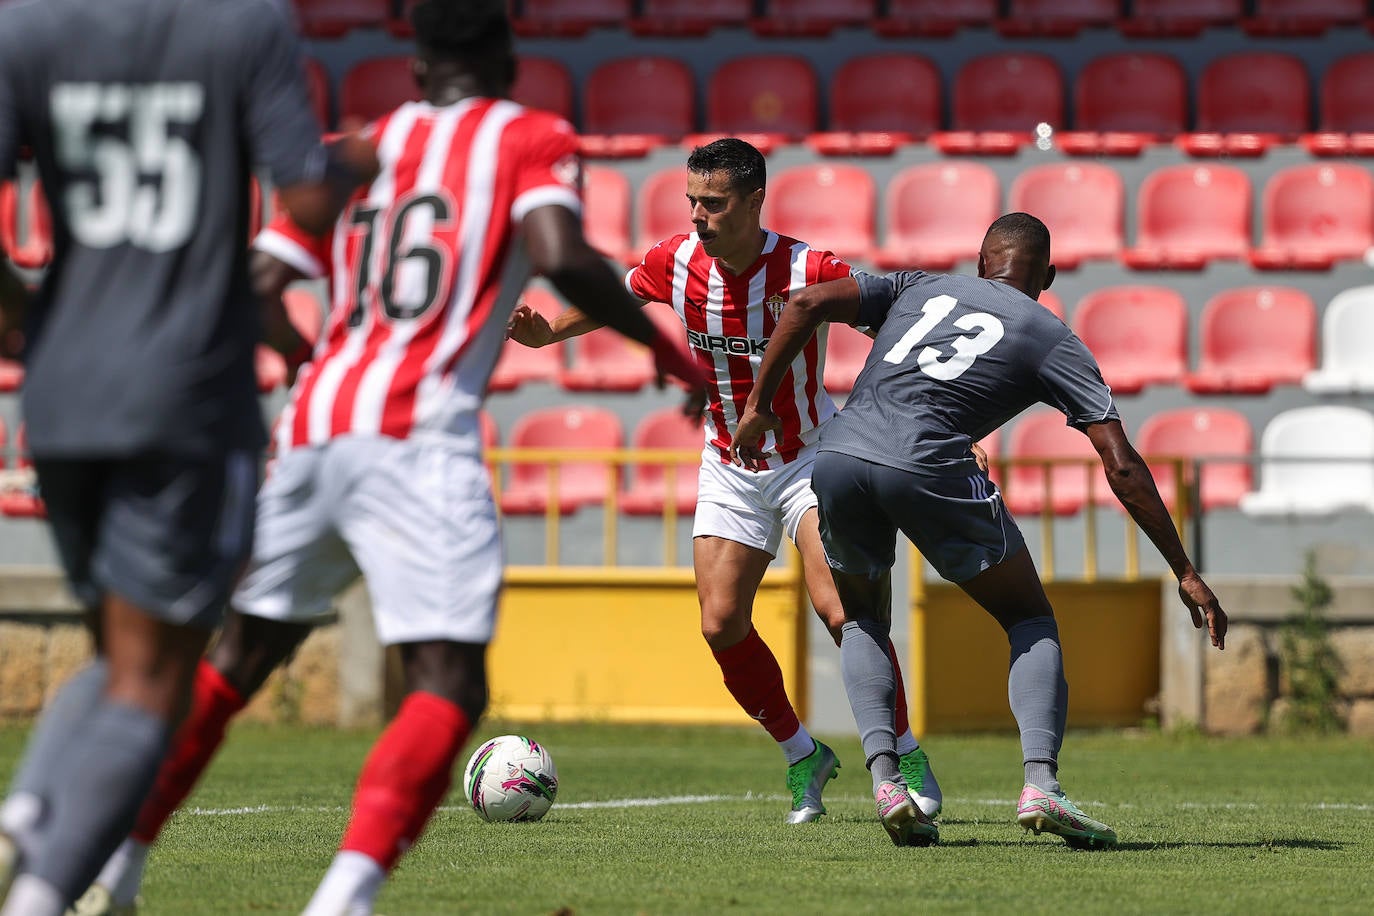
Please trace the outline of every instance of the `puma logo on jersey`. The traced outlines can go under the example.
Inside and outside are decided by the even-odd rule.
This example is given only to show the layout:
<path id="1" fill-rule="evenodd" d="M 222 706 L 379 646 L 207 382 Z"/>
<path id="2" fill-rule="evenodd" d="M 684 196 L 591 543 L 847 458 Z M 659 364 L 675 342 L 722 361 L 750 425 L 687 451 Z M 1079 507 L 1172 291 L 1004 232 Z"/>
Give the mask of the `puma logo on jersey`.
<path id="1" fill-rule="evenodd" d="M 744 337 L 711 335 L 688 329 L 689 344 L 695 348 L 711 352 L 718 352 L 734 355 L 751 356 L 764 354 L 768 341 Z"/>

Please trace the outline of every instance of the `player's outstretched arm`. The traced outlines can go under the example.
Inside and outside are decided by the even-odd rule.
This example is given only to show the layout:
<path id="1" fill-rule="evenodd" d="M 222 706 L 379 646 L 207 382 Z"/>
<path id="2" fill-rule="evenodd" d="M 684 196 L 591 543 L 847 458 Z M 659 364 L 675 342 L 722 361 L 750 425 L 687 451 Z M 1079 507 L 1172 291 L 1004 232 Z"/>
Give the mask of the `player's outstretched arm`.
<path id="1" fill-rule="evenodd" d="M 757 378 L 735 431 L 729 451 L 731 460 L 754 471 L 766 456 L 761 449 L 761 441 L 765 433 L 778 425 L 778 419 L 771 409 L 772 402 L 789 368 L 822 323 L 829 321 L 853 324 L 857 320 L 860 300 L 858 283 L 850 277 L 807 286 L 792 295 L 769 339 Z"/>
<path id="2" fill-rule="evenodd" d="M 1120 422 L 1113 420 L 1089 425 L 1085 431 L 1098 453 L 1114 494 L 1164 557 L 1179 581 L 1179 593 L 1197 628 L 1207 627 L 1212 644 L 1219 649 L 1224 649 L 1224 640 L 1227 629 L 1227 616 L 1212 591 L 1193 567 L 1146 464 L 1129 441 Z"/>
<path id="3" fill-rule="evenodd" d="M 532 348 L 538 348 L 585 334 L 604 325 L 575 307 L 565 309 L 551 321 L 522 303 L 514 311 L 507 327 L 507 338 Z"/>

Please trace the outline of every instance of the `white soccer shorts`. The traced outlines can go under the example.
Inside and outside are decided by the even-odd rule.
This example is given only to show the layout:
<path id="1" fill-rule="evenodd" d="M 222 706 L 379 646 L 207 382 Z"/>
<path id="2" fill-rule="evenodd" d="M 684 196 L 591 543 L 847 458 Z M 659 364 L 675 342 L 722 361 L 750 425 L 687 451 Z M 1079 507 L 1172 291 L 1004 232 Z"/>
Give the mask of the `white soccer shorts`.
<path id="1" fill-rule="evenodd" d="M 294 449 L 277 461 L 260 492 L 252 562 L 231 603 L 244 614 L 287 622 L 309 622 L 328 611 L 335 596 L 361 574 L 365 577 L 379 640 L 385 645 L 436 640 L 486 644 L 492 638 L 502 577 L 502 546 L 488 473 L 480 458 L 436 440 L 343 437 L 319 447 Z"/>
<path id="2" fill-rule="evenodd" d="M 722 463 L 719 452 L 709 445 L 703 452 L 693 536 L 717 536 L 763 550 L 776 557 L 783 532 L 795 543 L 797 530 L 804 513 L 818 504 L 811 486 L 811 478 L 817 447 L 811 443 L 803 448 L 794 461 L 773 469 L 755 472 L 732 464 Z"/>

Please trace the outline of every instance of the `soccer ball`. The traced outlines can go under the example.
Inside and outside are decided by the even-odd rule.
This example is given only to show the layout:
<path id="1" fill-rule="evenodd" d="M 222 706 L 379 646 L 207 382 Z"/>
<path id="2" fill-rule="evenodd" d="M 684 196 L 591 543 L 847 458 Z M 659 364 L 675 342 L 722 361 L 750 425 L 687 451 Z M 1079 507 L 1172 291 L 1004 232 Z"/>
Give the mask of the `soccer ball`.
<path id="1" fill-rule="evenodd" d="M 555 764 L 545 748 L 530 738 L 513 735 L 503 735 L 484 742 L 472 755 L 466 766 L 464 776 L 464 794 L 477 814 L 488 822 L 537 821 L 547 813 L 556 798 L 558 783 Z"/>

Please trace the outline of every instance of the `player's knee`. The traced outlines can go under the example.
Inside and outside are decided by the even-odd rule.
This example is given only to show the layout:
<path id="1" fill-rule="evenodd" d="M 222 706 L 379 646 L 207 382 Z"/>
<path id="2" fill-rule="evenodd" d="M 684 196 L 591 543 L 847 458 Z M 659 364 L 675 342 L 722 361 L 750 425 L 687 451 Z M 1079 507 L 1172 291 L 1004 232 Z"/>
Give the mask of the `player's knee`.
<path id="1" fill-rule="evenodd" d="M 727 607 L 714 609 L 709 614 L 704 608 L 701 626 L 702 636 L 713 651 L 720 651 L 740 642 L 747 637 L 752 625 L 751 616 L 748 608 L 739 608 Z"/>

